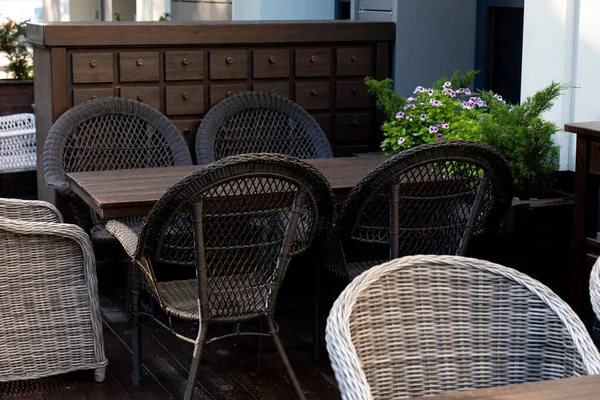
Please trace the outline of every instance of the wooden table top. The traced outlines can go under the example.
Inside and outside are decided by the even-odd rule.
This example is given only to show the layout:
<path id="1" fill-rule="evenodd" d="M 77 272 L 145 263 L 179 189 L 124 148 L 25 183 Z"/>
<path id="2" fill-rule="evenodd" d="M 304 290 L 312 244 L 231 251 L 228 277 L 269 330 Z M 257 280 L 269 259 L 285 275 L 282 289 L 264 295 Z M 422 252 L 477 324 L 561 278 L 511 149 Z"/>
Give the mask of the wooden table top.
<path id="1" fill-rule="evenodd" d="M 582 135 L 593 136 L 600 137 L 600 121 L 590 121 L 588 122 L 582 122 L 565 124 L 564 129 L 565 131 Z"/>
<path id="2" fill-rule="evenodd" d="M 569 399 L 586 400 L 595 400 L 600 398 L 600 375 L 592 375 L 581 377 L 560 379 L 514 385 L 464 391 L 458 391 L 436 396 L 415 398 L 412 400 L 450 400 L 469 399 L 492 400 L 565 400 Z"/>
<path id="3" fill-rule="evenodd" d="M 170 187 L 189 174 L 202 166 L 191 166 L 160 168 L 136 169 L 111 171 L 80 172 L 67 174 L 67 178 L 71 183 L 72 188 L 101 218 L 112 218 L 126 216 L 146 216 L 151 208 Z M 361 179 L 389 156 L 374 155 L 370 156 L 304 160 L 317 168 L 328 180 L 338 201 L 344 200 Z"/>

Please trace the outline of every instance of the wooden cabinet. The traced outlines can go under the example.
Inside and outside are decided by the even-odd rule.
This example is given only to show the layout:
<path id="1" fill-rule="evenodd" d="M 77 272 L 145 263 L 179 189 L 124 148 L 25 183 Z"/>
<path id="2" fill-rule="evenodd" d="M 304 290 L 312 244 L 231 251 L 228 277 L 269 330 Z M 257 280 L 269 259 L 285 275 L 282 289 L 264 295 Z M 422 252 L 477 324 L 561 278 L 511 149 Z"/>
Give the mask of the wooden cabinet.
<path id="1" fill-rule="evenodd" d="M 248 90 L 269 92 L 288 98 L 308 110 L 329 137 L 335 156 L 348 156 L 358 152 L 378 150 L 382 138 L 379 127 L 384 119 L 383 114 L 376 111 L 373 99 L 366 91 L 362 80 L 367 74 L 380 80 L 389 77 L 395 27 L 393 23 L 382 23 L 343 21 L 288 21 L 267 23 L 243 22 L 214 24 L 210 22 L 117 24 L 111 23 L 28 23 L 28 39 L 33 45 L 36 76 L 35 93 L 38 154 L 38 184 L 40 198 L 54 203 L 54 192 L 44 184 L 42 152 L 45 136 L 54 121 L 67 109 L 79 103 L 107 96 L 118 96 L 142 102 L 156 108 L 172 120 L 182 134 L 194 156 L 196 130 L 207 111 L 220 101 L 234 94 Z"/>

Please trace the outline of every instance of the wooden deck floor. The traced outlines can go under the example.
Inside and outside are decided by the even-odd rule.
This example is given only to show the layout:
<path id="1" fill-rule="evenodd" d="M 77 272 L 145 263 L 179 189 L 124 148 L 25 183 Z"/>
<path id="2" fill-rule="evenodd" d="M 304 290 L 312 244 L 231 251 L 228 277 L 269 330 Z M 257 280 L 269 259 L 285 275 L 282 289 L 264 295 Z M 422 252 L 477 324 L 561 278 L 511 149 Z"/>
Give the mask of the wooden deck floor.
<path id="1" fill-rule="evenodd" d="M 85 371 L 41 380 L 0 384 L 0 399 L 62 400 L 181 399 L 183 395 L 193 346 L 182 341 L 150 321 L 144 322 L 142 332 L 142 356 L 144 367 L 141 387 L 133 387 L 130 378 L 131 370 L 130 329 L 125 310 L 126 300 L 125 291 L 101 292 L 101 302 L 104 325 L 105 348 L 109 363 L 107 377 L 104 383 L 94 383 L 92 372 Z M 256 339 L 249 337 L 238 337 L 210 343 L 205 350 L 196 388 L 195 399 L 292 399 L 294 395 L 271 340 L 267 338 L 262 339 L 262 359 L 259 366 L 255 366 L 254 359 Z M 327 361 L 317 363 L 312 358 L 311 309 L 306 307 L 281 308 L 276 317 L 280 328 L 280 336 L 308 399 L 340 399 L 332 371 Z"/>

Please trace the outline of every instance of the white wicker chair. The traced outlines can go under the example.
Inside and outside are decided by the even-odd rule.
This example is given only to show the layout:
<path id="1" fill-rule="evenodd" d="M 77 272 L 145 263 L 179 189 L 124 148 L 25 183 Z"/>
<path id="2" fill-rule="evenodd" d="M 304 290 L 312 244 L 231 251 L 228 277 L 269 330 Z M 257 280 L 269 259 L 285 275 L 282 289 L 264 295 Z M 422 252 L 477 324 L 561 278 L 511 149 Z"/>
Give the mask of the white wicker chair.
<path id="1" fill-rule="evenodd" d="M 11 172 L 36 170 L 36 155 L 35 118 L 34 114 L 26 114 L 24 113 L 0 117 L 0 172 Z"/>
<path id="2" fill-rule="evenodd" d="M 104 381 L 107 362 L 104 351 L 94 254 L 89 237 L 82 229 L 74 225 L 61 223 L 63 217 L 53 206 L 45 202 L 8 199 L 0 199 L 0 311 L 0 382 L 39 378 L 79 370 L 93 369 L 98 382 Z"/>
<path id="3" fill-rule="evenodd" d="M 590 277 L 589 289 L 592 306 L 596 318 L 600 320 L 600 258 L 598 258 L 593 267 Z"/>
<path id="4" fill-rule="evenodd" d="M 568 305 L 543 284 L 515 270 L 485 261 L 456 256 L 411 256 L 394 260 L 375 267 L 360 275 L 349 284 L 336 301 L 329 315 L 326 332 L 327 347 L 343 399 L 392 399 L 432 395 L 444 392 L 600 373 L 600 355 L 579 318 Z"/>

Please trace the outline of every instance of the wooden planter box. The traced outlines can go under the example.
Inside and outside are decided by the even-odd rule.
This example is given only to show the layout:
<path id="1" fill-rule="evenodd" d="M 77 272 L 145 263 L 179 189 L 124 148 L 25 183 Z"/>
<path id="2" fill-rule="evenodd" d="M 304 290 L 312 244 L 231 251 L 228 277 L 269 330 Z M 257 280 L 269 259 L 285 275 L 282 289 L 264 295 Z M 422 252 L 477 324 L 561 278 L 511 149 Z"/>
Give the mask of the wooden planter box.
<path id="1" fill-rule="evenodd" d="M 495 232 L 488 232 L 480 237 L 474 238 L 469 250 L 469 256 L 485 259 L 516 269 L 540 281 L 548 286 L 564 300 L 568 300 L 573 225 L 574 197 L 570 194 L 559 192 L 554 192 L 551 198 L 536 200 L 514 200 L 511 208 L 503 221 L 501 228 Z"/>
<path id="2" fill-rule="evenodd" d="M 18 80 L 0 80 L 0 116 L 21 113 L 33 113 L 34 93 L 34 85 L 33 80 L 22 81 Z"/>

